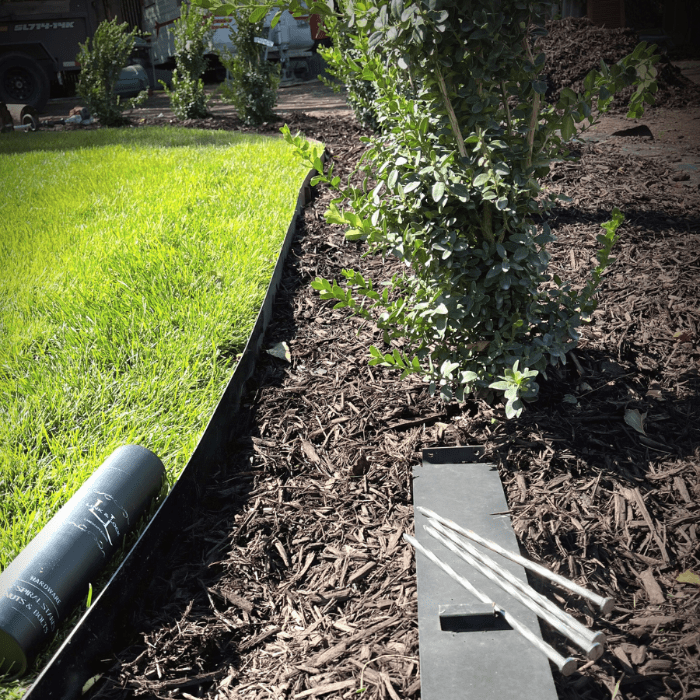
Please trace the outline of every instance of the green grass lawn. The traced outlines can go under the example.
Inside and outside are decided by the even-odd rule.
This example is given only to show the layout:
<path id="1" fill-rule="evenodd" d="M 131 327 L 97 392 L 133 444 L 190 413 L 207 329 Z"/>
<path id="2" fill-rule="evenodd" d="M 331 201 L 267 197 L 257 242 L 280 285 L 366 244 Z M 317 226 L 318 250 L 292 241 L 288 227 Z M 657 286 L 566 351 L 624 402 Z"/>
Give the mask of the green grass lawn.
<path id="1" fill-rule="evenodd" d="M 4 569 L 101 462 L 120 445 L 136 442 L 154 451 L 165 463 L 171 483 L 183 468 L 214 409 L 251 330 L 306 173 L 289 146 L 279 139 L 180 129 L 143 128 L 81 132 L 3 135 L 0 139 L 0 489 L 0 569 Z"/>

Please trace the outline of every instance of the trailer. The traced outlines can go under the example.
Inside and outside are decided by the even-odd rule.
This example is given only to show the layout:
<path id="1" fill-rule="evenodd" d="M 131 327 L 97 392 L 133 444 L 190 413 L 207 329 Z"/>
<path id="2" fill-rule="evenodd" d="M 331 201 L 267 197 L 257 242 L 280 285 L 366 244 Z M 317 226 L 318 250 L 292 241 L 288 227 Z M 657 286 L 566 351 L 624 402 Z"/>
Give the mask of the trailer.
<path id="1" fill-rule="evenodd" d="M 78 45 L 93 35 L 100 19 L 89 0 L 37 0 L 29 2 L 6 3 L 0 6 L 0 101 L 8 103 L 26 103 L 42 110 L 49 98 L 51 81 L 64 82 L 66 75 L 79 71 L 76 57 L 79 49 Z"/>
<path id="2" fill-rule="evenodd" d="M 0 102 L 29 104 L 41 111 L 49 99 L 52 81 L 62 85 L 67 81 L 75 81 L 80 69 L 77 59 L 80 44 L 92 36 L 101 21 L 115 17 L 132 28 L 136 27 L 147 35 L 146 48 L 136 49 L 133 63 L 144 65 L 153 88 L 157 87 L 157 79 L 164 76 L 159 69 L 172 69 L 175 65 L 174 39 L 170 30 L 174 22 L 180 17 L 182 0 L 104 0 L 98 3 L 90 0 L 32 0 L 17 2 L 6 2 L 0 5 Z M 310 17 L 296 18 L 285 11 L 276 27 L 271 29 L 272 12 L 265 20 L 266 43 L 273 43 L 267 50 L 267 59 L 282 63 L 283 79 L 290 80 L 308 70 L 308 60 L 312 57 L 317 38 L 312 35 Z M 233 49 L 228 32 L 236 29 L 235 21 L 228 17 L 215 17 L 214 32 L 209 53 L 214 57 L 222 50 Z"/>

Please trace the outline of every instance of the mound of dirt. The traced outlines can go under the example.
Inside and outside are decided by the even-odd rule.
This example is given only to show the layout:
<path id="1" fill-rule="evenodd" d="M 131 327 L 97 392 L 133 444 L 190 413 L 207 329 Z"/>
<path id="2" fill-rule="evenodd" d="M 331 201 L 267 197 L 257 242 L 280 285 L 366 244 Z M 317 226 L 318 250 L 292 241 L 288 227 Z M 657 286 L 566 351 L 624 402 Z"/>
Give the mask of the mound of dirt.
<path id="1" fill-rule="evenodd" d="M 568 87 L 577 92 L 582 92 L 584 78 L 592 70 L 598 68 L 601 58 L 608 65 L 614 64 L 632 52 L 639 42 L 636 32 L 631 28 L 612 29 L 596 26 L 587 18 L 569 18 L 547 22 L 548 35 L 540 40 L 539 47 L 545 54 L 549 87 L 548 97 L 552 102 L 557 100 L 563 88 Z M 656 106 L 675 108 L 700 105 L 700 87 L 683 76 L 679 68 L 673 65 L 666 56 L 662 56 L 657 66 L 658 73 L 657 82 L 659 89 L 655 101 Z M 627 88 L 614 99 L 613 111 L 626 109 L 633 88 Z"/>

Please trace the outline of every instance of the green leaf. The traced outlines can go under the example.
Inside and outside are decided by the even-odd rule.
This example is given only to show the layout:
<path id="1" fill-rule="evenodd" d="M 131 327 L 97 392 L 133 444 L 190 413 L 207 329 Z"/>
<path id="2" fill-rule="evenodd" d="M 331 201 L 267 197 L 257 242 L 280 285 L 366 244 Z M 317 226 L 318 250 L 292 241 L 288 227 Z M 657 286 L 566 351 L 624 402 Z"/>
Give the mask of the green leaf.
<path id="1" fill-rule="evenodd" d="M 564 117 L 562 124 L 561 131 L 562 137 L 564 141 L 568 141 L 576 134 L 576 129 L 573 117 L 569 114 Z"/>
<path id="2" fill-rule="evenodd" d="M 266 15 L 268 10 L 267 6 L 257 6 L 252 12 L 249 17 L 249 23 L 256 23 L 263 19 Z M 280 14 L 277 12 L 276 16 Z"/>
<path id="3" fill-rule="evenodd" d="M 489 269 L 485 277 L 486 281 L 492 279 L 502 273 L 502 268 L 500 263 Z"/>
<path id="4" fill-rule="evenodd" d="M 435 202 L 439 202 L 443 198 L 445 191 L 445 185 L 442 181 L 438 181 L 433 185 L 432 190 L 432 197 Z"/>
<path id="5" fill-rule="evenodd" d="M 505 408 L 506 418 L 511 419 L 517 417 L 521 414 L 523 409 L 523 405 L 519 398 L 514 401 L 510 400 L 508 401 Z"/>
<path id="6" fill-rule="evenodd" d="M 379 45 L 382 41 L 384 34 L 380 31 L 376 31 L 370 36 L 368 44 L 369 48 L 374 48 Z"/>
<path id="7" fill-rule="evenodd" d="M 571 88 L 565 87 L 561 92 L 561 98 L 565 98 L 567 100 L 571 103 L 575 102 L 577 99 L 577 95 Z"/>
<path id="8" fill-rule="evenodd" d="M 391 0 L 391 10 L 393 18 L 398 20 L 401 16 L 403 11 L 403 0 Z"/>
<path id="9" fill-rule="evenodd" d="M 644 422 L 646 418 L 646 412 L 642 414 L 636 409 L 625 409 L 624 419 L 625 423 L 641 434 L 646 435 L 644 428 Z"/>
<path id="10" fill-rule="evenodd" d="M 319 291 L 323 290 L 330 291 L 332 287 L 329 281 L 323 278 L 318 277 L 309 285 L 314 289 Z"/>
<path id="11" fill-rule="evenodd" d="M 511 386 L 509 382 L 505 381 L 497 381 L 489 384 L 489 388 L 491 388 L 500 391 L 506 391 Z"/>
<path id="12" fill-rule="evenodd" d="M 490 173 L 481 173 L 475 178 L 473 182 L 473 186 L 477 188 L 481 187 L 489 181 L 490 177 Z"/>
<path id="13" fill-rule="evenodd" d="M 459 363 L 449 360 L 445 360 L 441 366 L 440 370 L 440 374 L 444 377 L 451 379 L 453 371 L 459 367 Z"/>
<path id="14" fill-rule="evenodd" d="M 355 241 L 363 239 L 367 235 L 363 231 L 356 229 L 351 229 L 345 232 L 345 236 L 346 240 L 351 241 Z"/>
<path id="15" fill-rule="evenodd" d="M 695 585 L 700 586 L 700 576 L 697 574 L 689 570 L 685 571 L 677 576 L 676 580 L 681 583 L 687 583 Z"/>

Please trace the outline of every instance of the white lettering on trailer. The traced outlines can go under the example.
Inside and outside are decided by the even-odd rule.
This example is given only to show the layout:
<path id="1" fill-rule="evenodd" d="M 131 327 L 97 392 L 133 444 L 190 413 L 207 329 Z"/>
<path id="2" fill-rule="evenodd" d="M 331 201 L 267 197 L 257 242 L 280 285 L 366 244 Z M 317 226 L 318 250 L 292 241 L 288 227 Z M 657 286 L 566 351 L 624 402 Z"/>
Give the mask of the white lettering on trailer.
<path id="1" fill-rule="evenodd" d="M 18 24 L 14 26 L 15 31 L 32 31 L 39 30 L 62 29 L 70 29 L 74 28 L 75 21 L 57 21 L 53 22 L 30 23 L 22 24 Z"/>

